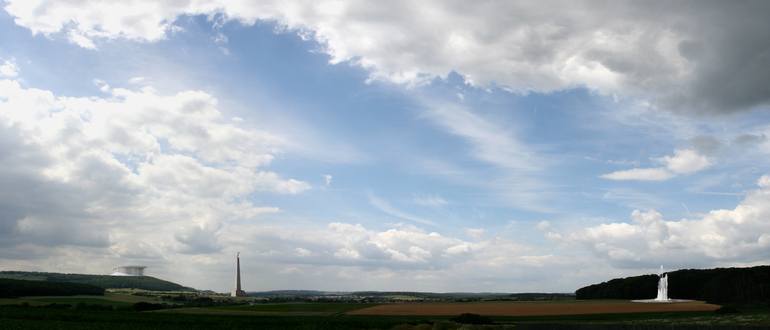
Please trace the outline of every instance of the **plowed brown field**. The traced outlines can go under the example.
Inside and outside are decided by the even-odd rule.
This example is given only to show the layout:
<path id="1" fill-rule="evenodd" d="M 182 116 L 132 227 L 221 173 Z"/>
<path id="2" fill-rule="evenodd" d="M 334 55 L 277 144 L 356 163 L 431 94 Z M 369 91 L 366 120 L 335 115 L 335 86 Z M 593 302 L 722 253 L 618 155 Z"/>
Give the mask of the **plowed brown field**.
<path id="1" fill-rule="evenodd" d="M 673 303 L 636 303 L 628 301 L 571 301 L 569 302 L 486 302 L 464 303 L 403 303 L 385 304 L 352 311 L 346 313 L 353 315 L 420 315 L 445 316 L 458 315 L 464 313 L 470 313 L 493 316 L 520 316 L 598 314 L 611 313 L 664 312 L 699 311 L 713 311 L 720 306 L 697 301 Z"/>

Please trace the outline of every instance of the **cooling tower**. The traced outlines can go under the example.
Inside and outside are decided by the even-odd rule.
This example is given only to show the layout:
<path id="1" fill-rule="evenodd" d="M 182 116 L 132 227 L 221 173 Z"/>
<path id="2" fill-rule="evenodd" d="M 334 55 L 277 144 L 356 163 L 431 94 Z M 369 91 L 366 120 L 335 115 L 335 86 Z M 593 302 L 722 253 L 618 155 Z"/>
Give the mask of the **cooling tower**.
<path id="1" fill-rule="evenodd" d="M 144 270 L 147 266 L 130 265 L 128 266 L 123 266 L 115 267 L 111 275 L 116 276 L 144 276 Z"/>

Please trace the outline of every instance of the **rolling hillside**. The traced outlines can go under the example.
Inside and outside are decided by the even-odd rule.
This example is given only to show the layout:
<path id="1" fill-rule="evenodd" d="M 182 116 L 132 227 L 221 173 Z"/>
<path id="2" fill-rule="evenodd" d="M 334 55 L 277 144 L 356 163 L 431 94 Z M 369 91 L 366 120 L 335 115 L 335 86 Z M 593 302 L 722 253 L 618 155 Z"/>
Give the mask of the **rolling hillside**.
<path id="1" fill-rule="evenodd" d="M 0 271 L 0 278 L 10 279 L 40 281 L 54 282 L 75 283 L 91 285 L 105 289 L 114 288 L 131 288 L 152 291 L 194 291 L 194 289 L 171 282 L 148 276 L 118 276 L 102 275 L 72 274 L 37 272 L 9 271 Z"/>

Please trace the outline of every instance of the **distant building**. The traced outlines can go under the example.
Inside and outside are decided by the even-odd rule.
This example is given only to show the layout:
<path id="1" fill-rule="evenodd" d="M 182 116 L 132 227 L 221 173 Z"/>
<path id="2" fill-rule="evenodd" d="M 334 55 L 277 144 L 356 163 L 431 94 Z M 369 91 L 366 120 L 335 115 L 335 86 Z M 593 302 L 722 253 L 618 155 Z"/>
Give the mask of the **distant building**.
<path id="1" fill-rule="evenodd" d="M 246 296 L 246 291 L 242 290 L 241 283 L 240 268 L 239 255 L 239 251 L 236 255 L 236 268 L 235 287 L 231 294 L 232 297 L 241 297 Z"/>
<path id="2" fill-rule="evenodd" d="M 144 270 L 147 266 L 131 265 L 125 266 L 119 266 L 114 268 L 113 271 L 112 276 L 144 276 Z"/>

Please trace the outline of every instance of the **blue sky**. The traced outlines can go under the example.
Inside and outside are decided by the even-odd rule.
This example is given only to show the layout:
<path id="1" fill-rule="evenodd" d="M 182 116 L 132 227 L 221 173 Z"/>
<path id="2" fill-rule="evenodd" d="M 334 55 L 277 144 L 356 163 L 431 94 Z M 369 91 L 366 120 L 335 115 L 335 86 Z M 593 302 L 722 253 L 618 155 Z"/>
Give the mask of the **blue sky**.
<path id="1" fill-rule="evenodd" d="M 750 29 L 769 10 L 761 3 L 746 2 L 746 8 L 716 3 L 696 7 L 686 1 L 669 8 L 660 3 L 637 4 L 626 2 L 581 16 L 597 4 L 586 2 L 543 15 L 545 8 L 525 3 L 481 4 L 468 15 L 461 4 L 425 2 L 368 6 L 358 2 L 251 4 L 206 2 L 179 4 L 28 3 L 6 0 L 0 18 L 0 122 L 3 130 L 0 217 L 1 269 L 105 273 L 118 264 L 147 264 L 149 273 L 199 288 L 229 291 L 233 253 L 241 250 L 247 290 L 290 289 L 466 291 L 568 291 L 616 276 L 653 272 L 661 264 L 668 268 L 761 264 L 770 258 L 770 182 L 767 176 L 770 124 L 768 109 L 766 29 Z M 714 12 L 725 12 L 714 34 L 707 22 Z"/>

